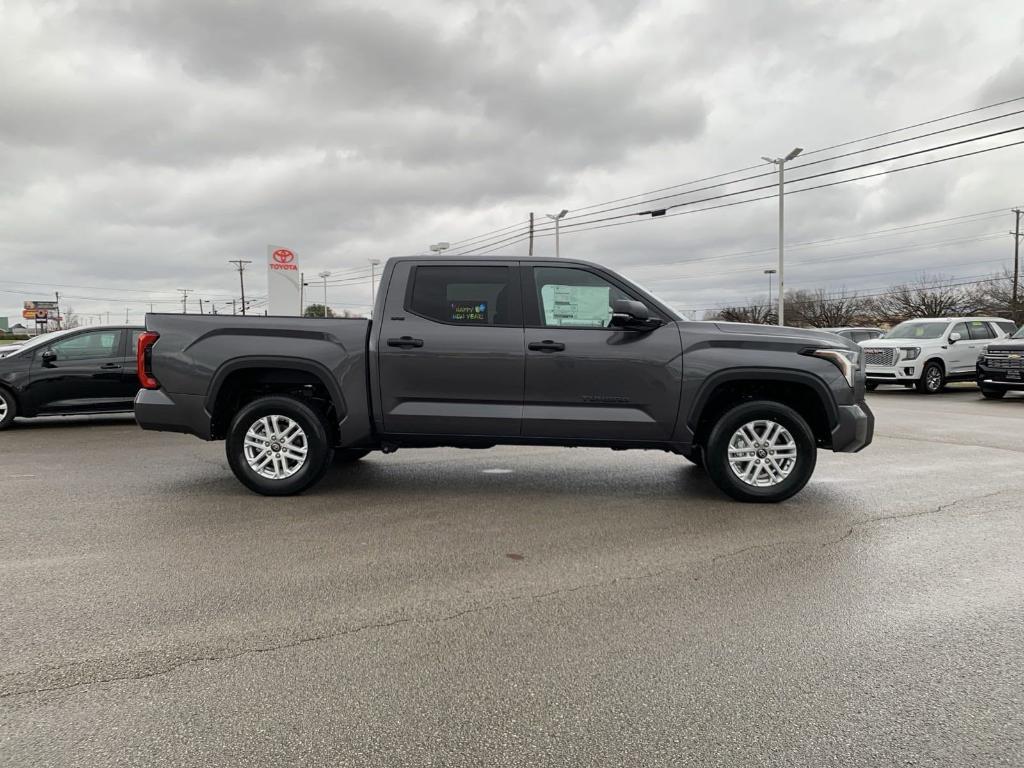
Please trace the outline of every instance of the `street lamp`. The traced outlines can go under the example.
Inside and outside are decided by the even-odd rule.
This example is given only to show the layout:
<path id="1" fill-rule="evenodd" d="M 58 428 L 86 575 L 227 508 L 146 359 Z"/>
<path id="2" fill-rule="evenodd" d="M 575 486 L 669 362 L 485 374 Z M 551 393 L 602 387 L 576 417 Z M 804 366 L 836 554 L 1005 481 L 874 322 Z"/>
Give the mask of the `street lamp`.
<path id="1" fill-rule="evenodd" d="M 777 269 L 765 269 L 764 274 L 768 275 L 768 286 L 769 284 L 768 299 L 767 305 L 770 313 L 770 309 L 772 302 L 772 289 L 773 275 L 777 273 Z"/>
<path id="2" fill-rule="evenodd" d="M 559 230 L 560 221 L 569 213 L 568 209 L 563 209 L 557 214 L 546 214 L 546 217 L 555 222 L 555 234 L 556 258 L 560 256 L 560 228 Z"/>
<path id="3" fill-rule="evenodd" d="M 798 147 L 790 151 L 785 157 L 779 158 L 761 157 L 767 162 L 777 165 L 779 170 L 779 216 L 778 239 L 778 255 L 779 259 L 778 274 L 779 289 L 778 294 L 778 325 L 784 326 L 784 226 L 784 171 L 785 163 L 797 157 L 803 150 Z"/>
<path id="4" fill-rule="evenodd" d="M 331 271 L 324 271 L 317 274 L 323 281 L 324 296 L 323 305 L 323 317 L 326 318 L 327 316 L 327 278 L 331 275 Z"/>
<path id="5" fill-rule="evenodd" d="M 442 241 L 429 246 L 429 249 L 438 255 L 442 252 L 451 247 L 449 242 Z"/>
<path id="6" fill-rule="evenodd" d="M 368 259 L 371 269 L 371 311 L 375 298 L 375 266 L 380 264 L 380 259 L 371 258 Z"/>

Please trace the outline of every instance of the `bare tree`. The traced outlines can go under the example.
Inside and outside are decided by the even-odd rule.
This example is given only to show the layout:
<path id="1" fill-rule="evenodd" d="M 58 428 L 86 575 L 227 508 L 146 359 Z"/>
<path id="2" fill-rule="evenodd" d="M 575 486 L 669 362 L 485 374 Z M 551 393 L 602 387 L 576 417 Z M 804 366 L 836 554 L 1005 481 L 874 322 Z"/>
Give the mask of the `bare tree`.
<path id="1" fill-rule="evenodd" d="M 848 293 L 845 288 L 837 292 L 828 293 L 822 287 L 814 290 L 803 290 L 787 292 L 786 301 L 786 317 L 792 318 L 793 324 L 823 328 L 855 325 L 863 323 L 867 314 L 867 302 L 856 293 Z"/>
<path id="2" fill-rule="evenodd" d="M 772 307 L 764 303 L 753 303 L 746 306 L 739 306 L 725 307 L 707 316 L 707 320 L 719 320 L 729 322 L 735 322 L 761 324 L 771 324 L 776 322 L 777 316 Z"/>
<path id="3" fill-rule="evenodd" d="M 875 316 L 879 321 L 894 324 L 909 319 L 921 317 L 942 317 L 960 315 L 971 315 L 981 310 L 984 306 L 973 286 L 958 285 L 947 278 L 923 276 L 917 283 L 894 286 L 891 290 L 875 298 L 873 303 Z"/>

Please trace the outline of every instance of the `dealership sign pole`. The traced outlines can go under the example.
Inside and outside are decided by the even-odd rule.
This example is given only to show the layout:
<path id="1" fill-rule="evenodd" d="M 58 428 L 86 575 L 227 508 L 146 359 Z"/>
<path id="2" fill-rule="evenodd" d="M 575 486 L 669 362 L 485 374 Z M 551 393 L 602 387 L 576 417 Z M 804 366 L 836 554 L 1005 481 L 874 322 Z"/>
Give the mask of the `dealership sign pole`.
<path id="1" fill-rule="evenodd" d="M 294 316 L 301 316 L 302 290 L 302 281 L 298 258 L 294 251 L 284 247 L 269 245 L 267 249 L 268 309 L 269 315 Z"/>

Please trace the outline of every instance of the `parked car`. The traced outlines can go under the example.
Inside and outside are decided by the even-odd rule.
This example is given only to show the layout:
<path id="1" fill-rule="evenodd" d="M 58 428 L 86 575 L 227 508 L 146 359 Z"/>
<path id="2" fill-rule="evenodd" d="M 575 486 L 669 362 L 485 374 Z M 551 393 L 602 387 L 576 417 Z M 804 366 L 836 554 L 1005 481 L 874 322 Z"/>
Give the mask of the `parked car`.
<path id="1" fill-rule="evenodd" d="M 836 327 L 834 328 L 826 328 L 820 329 L 849 339 L 855 343 L 880 338 L 885 332 L 881 329 L 869 327 Z"/>
<path id="2" fill-rule="evenodd" d="M 499 444 L 530 444 L 667 450 L 703 465 L 718 487 L 740 501 L 778 502 L 801 490 L 813 472 L 818 447 L 853 453 L 871 443 L 874 419 L 865 402 L 859 347 L 819 331 L 756 325 L 686 321 L 653 296 L 608 269 L 582 261 L 409 257 L 387 261 L 371 320 L 150 314 L 139 346 L 140 383 L 134 411 L 140 427 L 224 440 L 229 464 L 238 479 L 251 490 L 271 496 L 298 493 L 317 482 L 335 455 L 350 462 L 374 450 L 438 446 L 486 448 Z"/>
<path id="3" fill-rule="evenodd" d="M 899 324 L 881 338 L 861 343 L 864 353 L 867 382 L 867 388 L 871 390 L 882 384 L 899 384 L 916 387 L 918 392 L 929 394 L 939 393 L 950 381 L 974 381 L 977 359 L 982 347 L 993 340 L 1004 338 L 1015 331 L 1014 323 L 1000 318 L 984 317 L 958 317 L 954 318 L 924 318 L 906 321 Z"/>
<path id="4" fill-rule="evenodd" d="M 1024 326 L 1011 337 L 991 343 L 984 348 L 977 361 L 976 374 L 978 384 L 984 397 L 988 399 L 1002 399 L 1008 391 L 1024 391 Z"/>
<path id="5" fill-rule="evenodd" d="M 44 334 L 27 341 L 20 349 L 0 359 L 0 430 L 7 428 L 16 417 L 131 411 L 138 387 L 134 349 L 143 328 L 132 326 L 91 326 Z"/>
<path id="6" fill-rule="evenodd" d="M 18 350 L 22 347 L 24 342 L 18 342 L 14 343 L 0 346 L 0 358 L 8 356 Z"/>

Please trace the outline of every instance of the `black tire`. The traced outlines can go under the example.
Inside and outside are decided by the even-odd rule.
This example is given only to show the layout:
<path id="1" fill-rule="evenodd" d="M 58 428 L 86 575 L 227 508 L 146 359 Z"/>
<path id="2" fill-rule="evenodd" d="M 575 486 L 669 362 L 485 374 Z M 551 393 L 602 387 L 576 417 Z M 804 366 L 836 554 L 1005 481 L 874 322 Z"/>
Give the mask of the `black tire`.
<path id="1" fill-rule="evenodd" d="M 920 377 L 915 384 L 916 389 L 919 393 L 926 394 L 936 394 L 942 391 L 946 384 L 944 371 L 942 366 L 936 362 L 929 362 L 925 366 Z"/>
<path id="2" fill-rule="evenodd" d="M 302 492 L 320 480 L 331 462 L 333 453 L 325 425 L 319 414 L 303 401 L 293 397 L 282 395 L 273 395 L 260 398 L 246 405 L 234 417 L 228 432 L 225 450 L 230 467 L 238 480 L 251 490 L 262 495 L 273 496 L 293 495 Z M 288 476 L 278 479 L 265 477 L 250 466 L 245 454 L 245 440 L 247 432 L 263 418 L 273 416 L 279 416 L 288 418 L 304 432 L 305 458 L 298 469 Z M 271 439 L 266 442 L 272 448 L 275 444 Z"/>
<path id="3" fill-rule="evenodd" d="M 875 391 L 879 385 L 877 382 L 866 382 L 865 386 L 867 391 Z"/>
<path id="4" fill-rule="evenodd" d="M 367 449 L 335 449 L 333 460 L 335 464 L 347 464 L 356 462 L 368 455 L 371 451 Z"/>
<path id="5" fill-rule="evenodd" d="M 789 498 L 801 490 L 812 476 L 816 463 L 817 447 L 814 435 L 810 427 L 800 414 L 786 405 L 771 400 L 754 400 L 734 407 L 721 416 L 712 428 L 704 452 L 705 464 L 708 474 L 717 487 L 734 499 L 745 502 L 775 503 Z M 784 428 L 790 433 L 796 448 L 795 461 L 787 476 L 776 484 L 760 487 L 745 481 L 739 477 L 730 465 L 728 451 L 730 442 L 741 427 L 757 420 L 770 420 Z"/>
<path id="6" fill-rule="evenodd" d="M 6 389 L 0 387 L 0 431 L 6 429 L 10 426 L 17 414 L 17 406 L 13 395 Z"/>
<path id="7" fill-rule="evenodd" d="M 990 389 L 982 388 L 981 391 L 982 395 L 985 399 L 996 400 L 1002 399 L 1006 395 L 1006 390 L 1000 389 Z"/>

